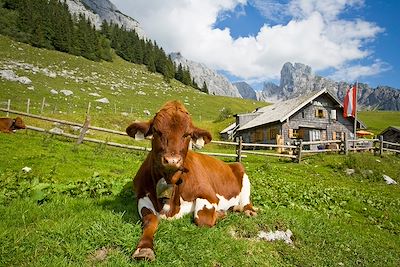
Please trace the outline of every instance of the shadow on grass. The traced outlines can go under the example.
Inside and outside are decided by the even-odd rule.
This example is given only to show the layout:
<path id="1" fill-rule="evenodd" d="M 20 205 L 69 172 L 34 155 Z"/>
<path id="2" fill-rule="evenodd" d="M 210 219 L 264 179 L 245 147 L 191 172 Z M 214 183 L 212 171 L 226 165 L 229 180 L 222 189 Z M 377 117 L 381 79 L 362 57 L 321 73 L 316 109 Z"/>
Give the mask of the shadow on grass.
<path id="1" fill-rule="evenodd" d="M 137 210 L 137 203 L 135 195 L 133 191 L 133 182 L 131 181 L 126 183 L 120 193 L 112 199 L 107 199 L 101 202 L 103 208 L 119 213 L 123 213 L 123 217 L 124 221 L 134 224 L 141 220 Z"/>

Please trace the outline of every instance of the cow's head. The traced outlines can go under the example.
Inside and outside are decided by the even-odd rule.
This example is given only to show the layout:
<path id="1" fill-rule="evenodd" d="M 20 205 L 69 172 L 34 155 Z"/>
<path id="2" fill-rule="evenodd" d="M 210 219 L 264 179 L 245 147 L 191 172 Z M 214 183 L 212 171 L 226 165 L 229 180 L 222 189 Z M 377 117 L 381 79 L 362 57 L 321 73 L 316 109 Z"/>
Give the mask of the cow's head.
<path id="1" fill-rule="evenodd" d="M 174 173 L 179 170 L 184 171 L 184 163 L 188 150 L 189 144 L 191 140 L 195 141 L 203 139 L 205 143 L 209 143 L 212 139 L 211 135 L 208 131 L 195 127 L 192 123 L 191 117 L 185 107 L 179 101 L 172 101 L 166 103 L 155 116 L 154 118 L 147 122 L 136 122 L 127 127 L 126 131 L 128 135 L 134 138 L 136 134 L 141 133 L 146 137 L 152 135 L 152 147 L 153 163 L 165 176 L 167 183 L 174 183 L 171 180 Z"/>
<path id="2" fill-rule="evenodd" d="M 21 117 L 16 117 L 13 121 L 13 126 L 12 124 L 13 129 L 25 129 L 26 127 Z"/>

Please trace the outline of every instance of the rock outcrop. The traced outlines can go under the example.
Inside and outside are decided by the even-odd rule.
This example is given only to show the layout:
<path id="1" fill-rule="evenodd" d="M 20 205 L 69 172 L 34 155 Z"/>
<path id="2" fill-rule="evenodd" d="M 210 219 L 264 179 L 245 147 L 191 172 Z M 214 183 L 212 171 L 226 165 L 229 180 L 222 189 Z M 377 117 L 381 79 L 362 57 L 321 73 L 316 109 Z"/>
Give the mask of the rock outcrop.
<path id="1" fill-rule="evenodd" d="M 103 21 L 111 22 L 120 26 L 128 30 L 133 30 L 142 38 L 146 37 L 145 33 L 138 22 L 132 18 L 126 15 L 121 12 L 108 0 L 66 0 L 69 9 L 72 14 L 84 14 L 87 19 L 88 17 L 98 30 L 99 30 Z"/>
<path id="2" fill-rule="evenodd" d="M 171 53 L 170 56 L 173 61 L 177 65 L 181 64 L 183 68 L 188 68 L 191 76 L 200 87 L 202 86 L 205 81 L 210 95 L 216 95 L 234 97 L 242 98 L 242 97 L 237 88 L 230 83 L 228 79 L 209 68 L 204 64 L 192 61 L 185 58 L 179 53 Z"/>
<path id="3" fill-rule="evenodd" d="M 310 92 L 319 90 L 326 88 L 336 95 L 340 101 L 343 101 L 347 88 L 350 84 L 343 82 L 337 82 L 327 78 L 320 76 L 314 74 L 309 66 L 299 63 L 292 64 L 288 62 L 289 63 L 285 63 L 281 71 L 280 86 L 272 83 L 265 83 L 262 91 L 257 94 L 260 101 L 273 102 L 290 99 Z M 367 84 L 359 83 L 358 88 L 358 102 L 362 109 L 368 109 L 395 110 L 400 110 L 400 90 L 387 86 L 379 86 L 376 88 L 372 88 Z"/>
<path id="4" fill-rule="evenodd" d="M 242 97 L 248 99 L 252 99 L 257 100 L 257 95 L 255 91 L 248 83 L 244 82 L 237 82 L 232 84 L 237 88 L 239 92 Z"/>

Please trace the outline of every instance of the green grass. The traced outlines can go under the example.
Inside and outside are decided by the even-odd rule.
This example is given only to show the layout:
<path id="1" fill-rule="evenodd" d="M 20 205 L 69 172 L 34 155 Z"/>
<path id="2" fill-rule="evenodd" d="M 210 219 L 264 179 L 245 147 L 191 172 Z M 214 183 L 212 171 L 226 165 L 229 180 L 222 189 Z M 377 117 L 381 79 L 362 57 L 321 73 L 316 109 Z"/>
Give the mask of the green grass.
<path id="1" fill-rule="evenodd" d="M 140 237 L 141 229 L 130 181 L 146 154 L 85 143 L 77 148 L 65 138 L 58 138 L 31 132 L 21 131 L 15 134 L 0 134 L 0 142 L 3 152 L 0 156 L 0 179 L 2 193 L 0 211 L 0 266 L 153 266 L 339 266 L 398 266 L 400 262 L 400 212 L 399 187 L 385 185 L 381 174 L 386 174 L 400 182 L 400 175 L 396 166 L 400 166 L 400 157 L 386 155 L 382 158 L 369 154 L 331 155 L 321 155 L 305 158 L 301 165 L 290 161 L 249 156 L 244 162 L 251 180 L 253 202 L 260 209 L 258 217 L 248 218 L 241 214 L 231 213 L 213 228 L 209 229 L 195 227 L 190 216 L 174 221 L 161 221 L 155 240 L 156 261 L 152 263 L 138 262 L 129 259 Z M 283 230 L 290 229 L 293 233 L 294 246 L 290 246 L 281 242 L 270 243 L 256 239 L 259 230 Z M 109 253 L 102 259 L 94 256 L 101 248 Z M 345 174 L 346 168 L 355 168 L 355 174 L 350 176 Z M 26 165 L 33 170 L 27 175 L 20 170 Z"/>
<path id="2" fill-rule="evenodd" d="M 132 261 L 130 257 L 140 237 L 141 227 L 133 193 L 131 180 L 145 157 L 145 153 L 85 143 L 77 147 L 72 139 L 19 130 L 16 134 L 0 134 L 0 235 L 0 266 L 254 266 L 400 266 L 400 214 L 399 185 L 387 186 L 382 179 L 383 173 L 400 182 L 400 157 L 386 154 L 383 158 L 361 153 L 345 155 L 318 155 L 305 158 L 300 165 L 287 160 L 250 156 L 243 160 L 251 181 L 253 202 L 261 210 L 255 219 L 232 213 L 211 229 L 197 228 L 189 215 L 176 221 L 162 221 L 156 234 L 155 245 L 156 261 L 152 263 Z M 159 75 L 148 73 L 144 67 L 128 63 L 115 56 L 113 62 L 94 62 L 62 53 L 34 48 L 0 36 L 0 64 L 1 68 L 13 61 L 29 63 L 42 69 L 47 68 L 60 74 L 63 70 L 74 71 L 74 78 L 60 76 L 51 78 L 38 71 L 37 75 L 21 67 L 13 69 L 21 76 L 27 76 L 33 81 L 34 91 L 19 83 L 0 80 L 0 104 L 5 108 L 7 99 L 11 99 L 13 109 L 25 110 L 26 99 L 31 98 L 31 112 L 38 115 L 43 96 L 49 105 L 44 109 L 44 115 L 75 121 L 83 121 L 88 101 L 92 102 L 91 117 L 94 125 L 123 131 L 130 122 L 136 119 L 145 120 L 151 118 L 143 113 L 144 108 L 153 113 L 167 100 L 178 99 L 186 103 L 196 125 L 209 130 L 217 140 L 218 132 L 232 122 L 232 118 L 214 123 L 223 107 L 229 107 L 233 113 L 248 112 L 264 103 L 225 97 L 208 96 L 174 81 L 167 85 Z M 390 125 L 400 125 L 398 112 L 360 112 L 360 117 L 376 134 Z M 256 239 L 259 230 L 290 230 L 295 234 L 293 247 L 280 242 L 269 243 Z M 109 105 L 96 103 L 88 93 L 95 91 L 111 100 Z M 51 89 L 68 89 L 74 91 L 73 98 L 48 94 Z M 119 142 L 150 145 L 148 142 L 135 142 L 125 137 L 111 137 Z M 50 129 L 53 125 L 26 118 L 28 123 Z M 209 145 L 207 150 L 229 152 L 232 148 Z M 349 176 L 344 173 L 347 168 L 355 169 L 355 174 Z M 104 258 L 95 256 L 102 250 L 108 252 Z M 21 169 L 27 165 L 32 171 L 25 174 Z M 95 137 L 112 138 L 106 134 Z M 120 112 L 129 112 L 127 117 Z M 137 94 L 140 90 L 147 95 Z"/>
<path id="3" fill-rule="evenodd" d="M 0 35 L 0 69 L 12 69 L 20 76 L 26 76 L 32 80 L 31 86 L 0 79 L 1 94 L 0 99 L 1 107 L 7 108 L 7 99 L 11 99 L 11 109 L 26 111 L 27 98 L 31 100 L 30 113 L 39 114 L 44 96 L 47 104 L 44 109 L 43 115 L 71 120 L 78 122 L 83 122 L 88 103 L 91 102 L 91 109 L 92 125 L 120 130 L 124 130 L 128 123 L 136 119 L 141 120 L 148 120 L 166 101 L 177 99 L 184 103 L 196 122 L 211 129 L 213 124 L 223 108 L 229 108 L 233 114 L 252 111 L 257 107 L 267 104 L 260 102 L 235 98 L 207 95 L 174 80 L 169 83 L 165 82 L 161 75 L 148 72 L 144 66 L 129 63 L 114 55 L 113 62 L 93 62 L 80 57 L 73 56 L 55 51 L 35 48 L 25 44 L 13 41 L 6 37 Z M 66 89 L 74 92 L 73 96 L 55 95 L 50 94 L 51 89 L 59 90 Z M 17 66 L 16 62 L 20 64 L 28 64 L 37 68 L 36 74 L 22 65 Z M 55 78 L 48 77 L 42 72 L 46 69 L 57 74 Z M 104 97 L 109 98 L 110 104 L 99 103 L 94 100 Z M 29 123 L 38 124 L 34 119 L 27 119 Z M 102 96 L 96 97 L 88 94 L 95 92 Z M 150 111 L 151 116 L 145 115 L 144 110 Z M 128 116 L 121 115 L 122 112 L 127 112 Z M 35 90 L 28 90 L 32 85 Z"/>
<path id="4" fill-rule="evenodd" d="M 360 119 L 367 125 L 369 131 L 371 131 L 375 134 L 379 134 L 380 133 L 388 127 L 391 126 L 400 126 L 400 112 L 396 111 L 363 111 L 358 114 Z"/>

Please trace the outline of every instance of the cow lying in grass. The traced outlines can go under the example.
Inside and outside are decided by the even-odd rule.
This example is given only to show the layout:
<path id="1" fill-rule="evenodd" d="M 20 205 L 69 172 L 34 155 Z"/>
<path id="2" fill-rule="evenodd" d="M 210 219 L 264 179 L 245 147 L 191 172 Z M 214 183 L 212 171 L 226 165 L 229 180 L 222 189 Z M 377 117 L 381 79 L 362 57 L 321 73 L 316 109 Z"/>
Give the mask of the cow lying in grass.
<path id="1" fill-rule="evenodd" d="M 6 133 L 10 133 L 18 129 L 25 129 L 26 127 L 21 117 L 16 117 L 15 119 L 7 118 L 0 118 L 0 131 Z"/>
<path id="2" fill-rule="evenodd" d="M 152 149 L 138 171 L 134 179 L 134 186 L 138 203 L 138 210 L 142 220 L 143 232 L 136 250 L 133 254 L 133 258 L 153 260 L 155 257 L 153 247 L 154 235 L 158 227 L 159 217 L 169 219 L 180 218 L 186 214 L 194 213 L 194 222 L 199 226 L 211 227 L 215 225 L 218 218 L 224 216 L 227 210 L 243 211 L 248 216 L 257 215 L 250 201 L 250 182 L 241 163 L 227 164 L 220 160 L 206 155 L 194 152 L 188 149 L 191 140 L 195 142 L 202 140 L 206 143 L 211 142 L 211 135 L 208 131 L 195 127 L 187 110 L 182 104 L 176 101 L 172 101 L 165 104 L 155 116 L 154 118 L 147 122 L 136 122 L 127 127 L 126 131 L 129 136 L 134 137 L 138 132 L 146 136 L 152 136 Z M 166 188 L 170 188 L 171 193 L 165 198 Z"/>

